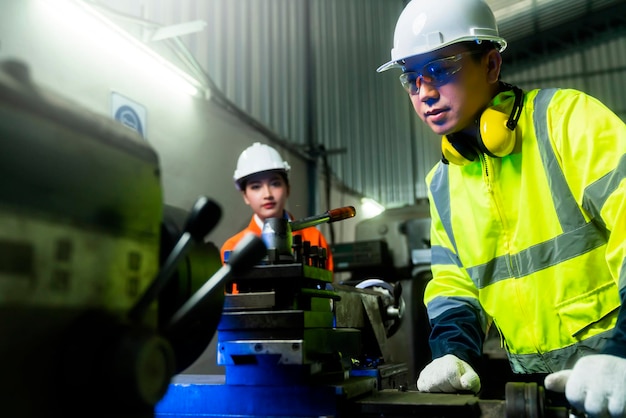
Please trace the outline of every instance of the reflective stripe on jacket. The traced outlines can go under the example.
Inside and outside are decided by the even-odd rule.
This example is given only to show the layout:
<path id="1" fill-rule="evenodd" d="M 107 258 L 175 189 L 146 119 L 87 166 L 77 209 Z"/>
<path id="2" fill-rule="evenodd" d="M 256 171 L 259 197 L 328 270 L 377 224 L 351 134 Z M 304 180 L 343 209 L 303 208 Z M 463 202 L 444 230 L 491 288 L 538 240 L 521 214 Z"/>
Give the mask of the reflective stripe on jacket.
<path id="1" fill-rule="evenodd" d="M 514 153 L 501 159 L 482 155 L 479 160 L 464 166 L 437 164 L 427 177 L 432 219 L 431 239 L 433 280 L 427 286 L 425 300 L 433 329 L 431 344 L 434 358 L 465 345 L 475 359 L 480 342 L 474 340 L 481 334 L 454 324 L 454 312 L 470 312 L 484 332 L 492 320 L 501 333 L 513 370 L 520 373 L 549 372 L 569 367 L 578 356 L 603 349 L 616 323 L 626 286 L 626 124 L 596 99 L 575 90 L 544 89 L 525 92 L 524 107 L 516 130 L 517 142 Z M 511 107 L 512 94 L 504 91 L 493 101 Z M 619 315 L 620 339 L 626 335 L 626 310 Z M 620 341 L 622 356 L 626 358 L 626 341 Z"/>

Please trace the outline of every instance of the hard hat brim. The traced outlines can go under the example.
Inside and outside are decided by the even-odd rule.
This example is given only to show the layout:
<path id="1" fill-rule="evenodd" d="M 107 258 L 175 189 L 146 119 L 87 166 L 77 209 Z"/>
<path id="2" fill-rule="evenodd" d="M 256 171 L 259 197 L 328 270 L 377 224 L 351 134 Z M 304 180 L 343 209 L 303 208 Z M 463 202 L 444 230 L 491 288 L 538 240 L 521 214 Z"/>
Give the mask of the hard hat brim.
<path id="1" fill-rule="evenodd" d="M 480 37 L 473 37 L 459 38 L 447 43 L 442 44 L 436 48 L 422 51 L 389 61 L 377 68 L 376 72 L 383 72 L 393 68 L 402 68 L 403 64 L 400 63 L 410 58 L 411 58 L 433 52 L 454 44 L 465 42 L 472 42 L 487 41 L 492 42 L 498 46 L 498 50 L 501 54 L 506 49 L 507 43 L 504 38 L 497 36 L 482 36 Z"/>
<path id="2" fill-rule="evenodd" d="M 403 66 L 397 62 L 399 61 L 390 61 L 386 63 L 377 68 L 376 72 L 380 73 L 388 70 L 394 68 L 400 68 Z"/>

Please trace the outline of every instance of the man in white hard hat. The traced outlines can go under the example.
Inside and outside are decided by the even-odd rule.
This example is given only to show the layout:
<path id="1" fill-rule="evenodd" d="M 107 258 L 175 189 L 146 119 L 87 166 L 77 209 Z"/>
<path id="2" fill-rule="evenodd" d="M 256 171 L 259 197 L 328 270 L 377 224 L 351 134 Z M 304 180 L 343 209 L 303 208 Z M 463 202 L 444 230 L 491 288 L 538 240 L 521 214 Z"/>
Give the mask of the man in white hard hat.
<path id="1" fill-rule="evenodd" d="M 598 100 L 572 89 L 545 89 L 525 91 L 500 81 L 501 55 L 507 44 L 498 31 L 492 11 L 483 0 L 411 0 L 396 22 L 391 60 L 377 70 L 401 69 L 400 79 L 418 116 L 436 133 L 442 135 L 442 159 L 427 176 L 432 222 L 432 280 L 428 283 L 424 298 L 431 326 L 430 343 L 433 359 L 419 374 L 417 389 L 429 392 L 479 391 L 482 347 L 488 326 L 498 328 L 514 373 L 547 374 L 544 383 L 548 390 L 564 391 L 571 405 L 591 416 L 626 417 L 626 147 L 626 125 Z"/>
<path id="2" fill-rule="evenodd" d="M 234 173 L 234 180 L 236 188 L 241 191 L 244 202 L 251 207 L 253 214 L 248 226 L 227 240 L 221 248 L 222 261 L 226 251 L 232 251 L 239 241 L 247 234 L 251 232 L 260 237 L 265 219 L 284 217 L 293 221 L 293 216 L 285 210 L 290 190 L 288 174 L 290 169 L 289 165 L 273 147 L 257 142 L 243 151 L 238 159 L 237 167 Z M 315 226 L 292 232 L 293 235 L 301 235 L 303 242 L 308 241 L 313 246 L 325 248 L 327 256 L 326 269 L 333 271 L 333 258 L 328 244 L 322 233 Z"/>

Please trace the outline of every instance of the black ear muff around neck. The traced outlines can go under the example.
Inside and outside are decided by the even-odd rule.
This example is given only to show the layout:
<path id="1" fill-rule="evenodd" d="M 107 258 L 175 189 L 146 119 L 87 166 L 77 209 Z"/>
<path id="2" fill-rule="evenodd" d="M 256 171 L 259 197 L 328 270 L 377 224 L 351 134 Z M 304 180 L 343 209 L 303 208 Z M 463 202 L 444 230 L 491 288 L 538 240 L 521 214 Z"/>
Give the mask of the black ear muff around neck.
<path id="1" fill-rule="evenodd" d="M 458 134 L 453 134 L 455 135 L 443 136 L 442 141 L 442 153 L 443 161 L 462 166 L 470 163 L 478 158 L 478 154 L 472 143 L 474 142 L 473 139 L 466 135 Z"/>

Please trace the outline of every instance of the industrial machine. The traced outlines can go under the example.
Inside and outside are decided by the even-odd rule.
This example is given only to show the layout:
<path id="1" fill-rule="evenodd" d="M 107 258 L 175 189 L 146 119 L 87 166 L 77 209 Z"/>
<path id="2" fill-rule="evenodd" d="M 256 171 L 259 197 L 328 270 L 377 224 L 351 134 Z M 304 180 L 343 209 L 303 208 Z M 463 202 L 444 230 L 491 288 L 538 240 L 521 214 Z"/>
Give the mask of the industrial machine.
<path id="1" fill-rule="evenodd" d="M 255 237 L 241 243 L 228 266 L 222 266 L 217 248 L 202 241 L 222 216 L 218 204 L 202 196 L 190 211 L 163 205 L 158 157 L 152 148 L 133 131 L 115 122 L 86 111 L 31 83 L 26 65 L 17 61 L 0 62 L 0 337 L 0 355 L 2 415 L 7 417 L 106 416 L 151 417 L 173 376 L 191 364 L 205 348 L 220 319 L 225 284 L 232 273 L 255 264 L 266 252 L 263 242 Z"/>
<path id="2" fill-rule="evenodd" d="M 377 278 L 389 282 L 402 289 L 403 298 L 406 304 L 404 317 L 397 331 L 390 338 L 388 345 L 389 354 L 393 361 L 405 363 L 408 368 L 409 380 L 413 385 L 417 378 L 417 374 L 430 360 L 431 356 L 428 344 L 428 337 L 430 330 L 423 301 L 423 290 L 432 277 L 430 267 L 431 260 L 430 245 L 430 216 L 428 202 L 422 201 L 412 205 L 388 209 L 377 216 L 360 222 L 355 227 L 355 242 L 335 244 L 332 249 L 335 262 L 335 271 L 344 276 L 342 282 L 354 285 L 368 279 Z"/>
<path id="3" fill-rule="evenodd" d="M 332 210 L 318 216 L 290 222 L 278 218 L 266 220 L 261 234 L 269 253 L 261 262 L 242 274 L 234 276 L 239 293 L 227 295 L 218 329 L 217 360 L 226 370 L 224 381 L 193 375 L 177 375 L 168 393 L 157 407 L 156 416 L 207 414 L 215 416 L 337 416 L 344 408 L 343 402 L 380 390 L 406 388 L 408 384 L 406 364 L 392 362 L 388 355 L 387 342 L 402 319 L 405 305 L 399 289 L 381 280 L 364 281 L 355 286 L 334 283 L 332 272 L 325 269 L 325 253 L 289 232 L 323 222 L 331 222 L 354 216 L 354 208 L 349 207 Z"/>

